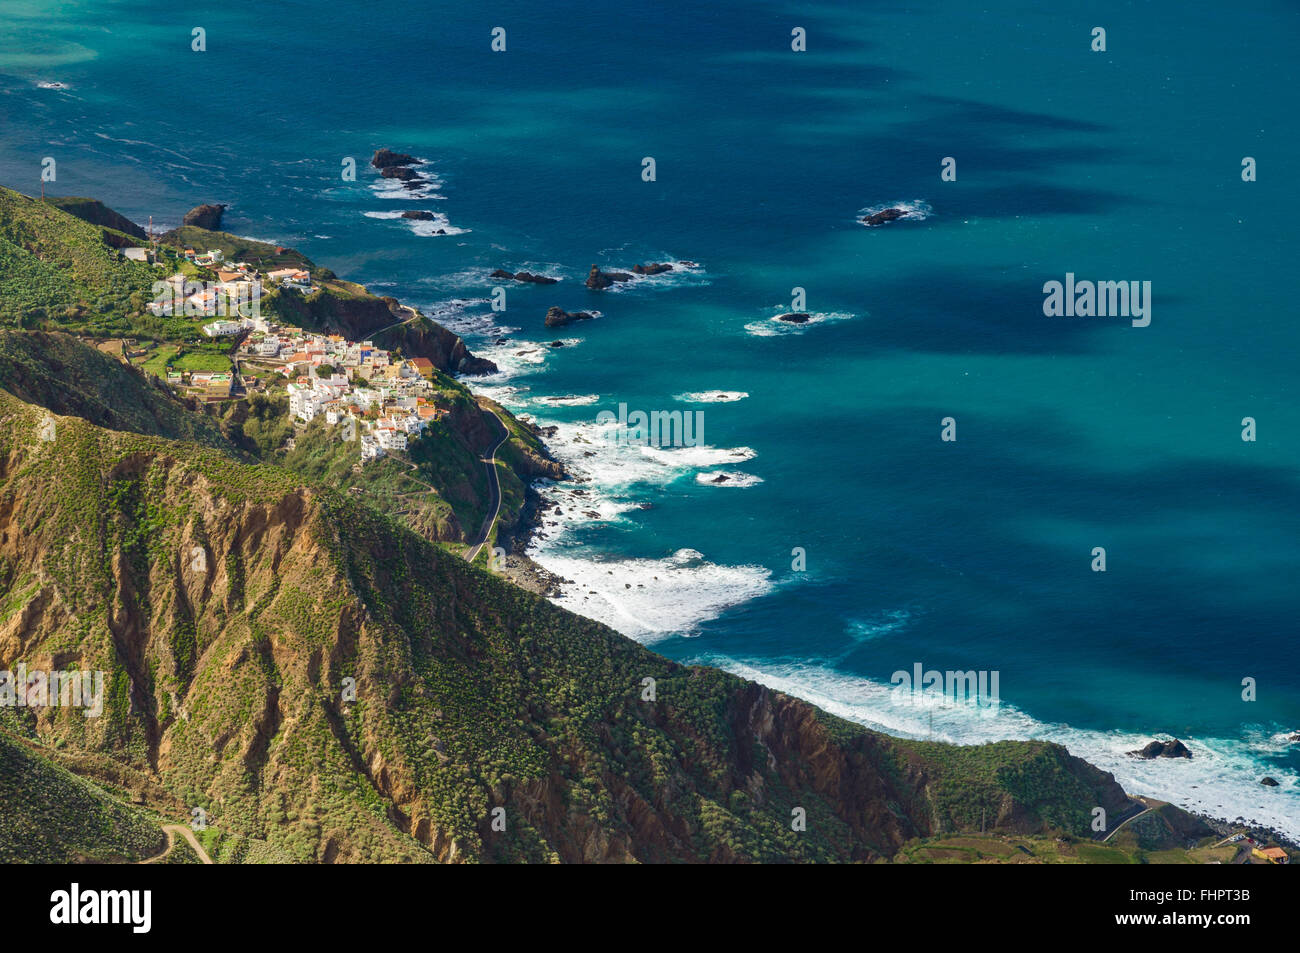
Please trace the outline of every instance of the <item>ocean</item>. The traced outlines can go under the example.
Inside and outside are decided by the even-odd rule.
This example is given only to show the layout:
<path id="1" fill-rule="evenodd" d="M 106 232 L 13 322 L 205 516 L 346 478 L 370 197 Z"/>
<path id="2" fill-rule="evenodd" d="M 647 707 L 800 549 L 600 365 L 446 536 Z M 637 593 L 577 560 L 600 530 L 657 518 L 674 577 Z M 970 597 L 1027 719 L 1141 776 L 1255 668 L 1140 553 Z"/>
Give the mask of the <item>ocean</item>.
<path id="1" fill-rule="evenodd" d="M 324 2 L 179 8 L 171 4 L 7 1 L 0 9 L 0 184 L 38 195 L 43 158 L 57 162 L 52 194 L 93 195 L 138 222 L 170 227 L 199 202 L 227 202 L 226 230 L 294 246 L 340 275 L 427 311 L 503 369 L 470 385 L 557 432 L 550 446 L 584 481 L 548 490 L 563 512 L 546 518 L 531 555 L 572 582 L 558 600 L 678 660 L 721 666 L 891 734 L 972 743 L 1004 738 L 1051 738 L 1112 773 L 1130 790 L 1228 819 L 1241 816 L 1300 838 L 1300 674 L 1296 634 L 1300 461 L 1292 287 L 1297 250 L 1296 6 L 1274 1 L 1211 9 L 1106 2 L 1053 8 L 1027 3 L 818 5 L 666 2 L 611 11 L 585 4 L 501 2 L 485 12 L 454 4 Z M 1045 282 L 1150 282 L 1149 319 L 1044 315 Z M 629 410 L 701 412 L 702 445 L 657 448 L 615 443 L 596 419 Z M 898 695 L 895 672 L 996 672 L 997 704 Z M 435 177 L 415 195 L 367 168 L 380 146 L 421 156 Z M 590 264 L 616 270 L 647 262 L 678 262 L 673 271 L 593 293 L 582 285 Z M 555 286 L 507 285 L 506 311 L 489 307 L 498 267 L 557 276 Z M 1126 752 L 1175 735 L 1194 751 L 1192 760 L 1135 760 Z M 546 330 L 548 307 L 601 312 L 594 320 Z M 863 214 L 902 206 L 906 219 L 867 229 Z M 405 208 L 436 212 L 432 223 L 401 220 Z M 792 309 L 811 315 L 803 325 L 773 320 Z"/>

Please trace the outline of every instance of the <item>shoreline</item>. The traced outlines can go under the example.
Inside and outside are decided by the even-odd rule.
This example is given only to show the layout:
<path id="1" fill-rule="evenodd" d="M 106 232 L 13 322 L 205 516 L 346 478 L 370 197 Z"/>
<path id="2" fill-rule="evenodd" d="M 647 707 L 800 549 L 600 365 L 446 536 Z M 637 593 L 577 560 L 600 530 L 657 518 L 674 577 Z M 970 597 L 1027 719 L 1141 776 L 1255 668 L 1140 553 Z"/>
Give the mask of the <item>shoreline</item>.
<path id="1" fill-rule="evenodd" d="M 515 527 L 498 537 L 507 552 L 505 566 L 498 572 L 517 586 L 554 602 L 565 585 L 573 585 L 574 581 L 550 571 L 527 554 L 530 547 L 538 540 L 546 511 L 559 503 L 546 492 L 556 483 L 548 480 L 536 480 L 526 486 L 526 504 Z M 1243 831 L 1263 843 L 1274 842 L 1294 851 L 1300 851 L 1300 836 L 1290 835 L 1268 824 L 1242 818 L 1230 819 L 1219 814 L 1183 807 L 1170 800 L 1168 795 L 1150 795 L 1158 800 L 1166 801 L 1179 810 L 1201 821 L 1224 836 Z M 554 425 L 546 425 L 530 419 L 523 422 L 537 438 L 548 456 L 562 466 L 568 482 L 586 483 L 590 481 L 577 479 L 556 454 L 548 440 L 555 432 Z M 1059 741 L 1054 741 L 1074 756 L 1113 776 L 1114 772 L 1100 767 L 1089 756 Z M 907 741 L 907 735 L 892 733 L 846 718 L 866 730 Z M 820 706 L 812 699 L 786 691 L 781 692 L 808 703 Z M 713 666 L 738 678 L 748 678 L 719 664 Z M 959 746 L 980 745 L 984 740 L 951 742 Z M 461 382 L 473 392 L 472 377 L 460 377 Z M 1161 732 L 1150 732 L 1149 737 L 1161 736 Z M 1002 740 L 1024 740 L 1011 737 Z"/>

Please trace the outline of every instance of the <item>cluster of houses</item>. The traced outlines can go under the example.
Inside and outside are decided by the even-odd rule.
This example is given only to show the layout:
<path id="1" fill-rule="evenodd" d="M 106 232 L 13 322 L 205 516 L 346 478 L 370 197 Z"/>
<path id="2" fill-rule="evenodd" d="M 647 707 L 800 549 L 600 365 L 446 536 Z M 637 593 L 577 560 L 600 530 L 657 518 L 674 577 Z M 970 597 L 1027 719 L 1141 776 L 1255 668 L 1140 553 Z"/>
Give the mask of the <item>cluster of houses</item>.
<path id="1" fill-rule="evenodd" d="M 199 266 L 215 270 L 220 282 L 247 281 L 260 281 L 261 277 L 256 268 L 246 262 L 225 262 L 223 252 L 218 249 L 211 249 L 202 255 L 197 255 L 194 249 L 187 248 L 182 251 L 184 258 Z M 265 276 L 267 280 L 276 285 L 310 291 L 312 287 L 310 274 L 307 270 L 294 267 L 288 267 L 268 272 Z"/>
<path id="2" fill-rule="evenodd" d="M 259 319 L 253 334 L 241 345 L 240 353 L 248 358 L 279 366 L 279 370 L 288 380 L 289 413 L 307 423 L 323 415 L 328 425 L 343 425 L 342 439 L 354 439 L 359 432 L 362 461 L 375 460 L 392 451 L 406 451 L 409 439 L 417 436 L 443 413 L 432 401 L 434 366 L 427 358 L 400 359 L 369 341 L 351 342 L 340 335 L 305 332 L 300 328 L 280 327 Z"/>
<path id="3" fill-rule="evenodd" d="M 261 274 L 255 266 L 243 261 L 226 262 L 222 250 L 212 249 L 201 255 L 191 248 L 185 248 L 182 256 L 193 264 L 215 272 L 216 282 L 197 282 L 180 273 L 173 275 L 162 284 L 169 290 L 156 296 L 148 307 L 157 316 L 180 314 L 207 316 L 228 315 L 247 318 L 260 310 L 252 304 L 260 299 L 265 281 L 280 287 L 293 289 L 306 293 L 312 290 L 312 279 L 307 269 L 288 267 Z M 214 322 L 203 329 L 211 337 L 238 333 L 246 328 L 239 320 Z"/>

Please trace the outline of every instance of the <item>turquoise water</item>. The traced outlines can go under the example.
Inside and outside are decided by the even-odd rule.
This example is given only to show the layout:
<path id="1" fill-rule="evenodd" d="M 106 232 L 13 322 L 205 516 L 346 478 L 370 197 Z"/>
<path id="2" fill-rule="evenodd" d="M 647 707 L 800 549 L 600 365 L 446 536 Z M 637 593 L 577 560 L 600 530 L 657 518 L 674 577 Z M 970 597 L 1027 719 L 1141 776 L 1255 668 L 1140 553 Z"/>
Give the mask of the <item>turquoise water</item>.
<path id="1" fill-rule="evenodd" d="M 1296 10 L 1282 2 L 1236 5 L 1229 13 L 1105 3 L 1050 13 L 1036 5 L 880 4 L 855 12 L 774 4 L 658 5 L 609 13 L 574 4 L 497 4 L 489 14 L 429 4 L 286 3 L 140 12 L 138 3 L 9 3 L 0 17 L 0 183 L 37 193 L 41 157 L 58 160 L 57 194 L 94 194 L 138 221 L 170 226 L 199 201 L 227 201 L 229 230 L 292 244 L 343 275 L 433 312 L 506 370 L 474 385 L 559 430 L 553 446 L 587 481 L 545 525 L 534 556 L 574 581 L 561 601 L 682 660 L 716 663 L 892 732 L 962 741 L 1049 736 L 1115 773 L 1128 787 L 1227 817 L 1243 815 L 1300 835 L 1300 748 L 1283 739 L 1300 728 L 1300 652 L 1296 651 L 1297 483 L 1296 327 L 1291 307 L 1300 193 L 1288 164 L 1297 151 L 1295 86 Z M 1065 276 L 1153 283 L 1152 322 L 1043 316 L 1043 284 Z M 702 410 L 706 446 L 653 453 L 606 443 L 592 421 L 622 403 L 635 410 Z M 888 694 L 892 672 L 924 668 L 998 671 L 1001 706 L 906 704 Z M 380 145 L 428 158 L 441 183 L 424 198 L 391 198 L 364 164 Z M 600 295 L 581 287 L 587 267 L 688 260 L 701 265 Z M 503 266 L 564 277 L 555 287 L 509 287 L 507 312 L 489 311 L 487 271 Z M 1137 763 L 1123 753 L 1159 734 L 1181 736 L 1197 754 L 1191 763 Z M 905 201 L 925 218 L 866 230 L 857 213 Z M 388 215 L 409 207 L 442 212 L 450 235 L 429 236 Z M 541 321 L 548 306 L 602 311 L 599 320 L 547 332 Z M 797 329 L 774 324 L 798 286 L 817 320 Z M 676 399 L 708 390 L 748 395 L 724 404 Z M 1089 51 L 1091 27 L 1107 28 L 1108 53 Z M 789 50 L 792 27 L 808 29 L 808 53 Z M 1241 182 L 1242 156 L 1258 159 L 1259 181 Z M 507 28 L 507 52 L 490 52 L 491 27 Z M 207 52 L 189 50 L 193 26 L 207 29 Z M 942 157 L 957 158 L 957 181 L 940 181 Z M 956 418 L 957 442 L 940 441 L 940 420 Z M 657 159 L 657 182 L 641 181 L 642 157 Z M 1107 572 L 1090 571 L 1093 547 L 1106 548 Z M 1239 439 L 1245 416 L 1257 419 L 1258 441 Z M 339 177 L 346 156 L 361 168 L 355 184 Z M 1241 701 L 1245 677 L 1258 679 L 1258 701 Z"/>

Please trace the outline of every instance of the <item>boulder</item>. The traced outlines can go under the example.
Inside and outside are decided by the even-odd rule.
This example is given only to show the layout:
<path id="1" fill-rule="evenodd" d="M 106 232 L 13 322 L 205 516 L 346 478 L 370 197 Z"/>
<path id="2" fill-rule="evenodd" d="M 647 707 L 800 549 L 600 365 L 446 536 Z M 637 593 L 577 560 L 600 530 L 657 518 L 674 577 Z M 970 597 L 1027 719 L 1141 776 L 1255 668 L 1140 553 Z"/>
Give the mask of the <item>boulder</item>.
<path id="1" fill-rule="evenodd" d="M 673 264 L 667 263 L 652 263 L 650 264 L 633 266 L 632 271 L 639 275 L 654 275 L 675 270 Z"/>
<path id="2" fill-rule="evenodd" d="M 1158 758 L 1181 758 L 1192 759 L 1192 753 L 1178 738 L 1167 741 L 1154 740 L 1140 749 L 1129 753 L 1140 758 L 1148 760 Z"/>
<path id="3" fill-rule="evenodd" d="M 593 263 L 585 283 L 587 287 L 596 290 L 604 290 L 616 282 L 624 282 L 632 279 L 632 274 L 620 272 L 603 272 Z"/>
<path id="4" fill-rule="evenodd" d="M 1275 779 L 1269 776 L 1265 776 L 1260 782 L 1263 786 L 1275 787 L 1279 786 L 1279 782 Z"/>
<path id="5" fill-rule="evenodd" d="M 462 359 L 457 369 L 460 374 L 468 376 L 480 376 L 498 373 L 499 368 L 493 361 L 475 356 L 467 352 L 467 356 Z"/>
<path id="6" fill-rule="evenodd" d="M 395 165 L 385 167 L 381 169 L 381 176 L 384 178 L 397 179 L 403 182 L 419 181 L 423 178 L 416 172 L 408 167 Z"/>
<path id="7" fill-rule="evenodd" d="M 906 214 L 902 209 L 891 207 L 864 217 L 862 220 L 863 224 L 869 226 L 878 226 L 893 221 L 902 217 Z"/>
<path id="8" fill-rule="evenodd" d="M 504 269 L 496 269 L 488 277 L 505 280 L 513 280 L 522 282 L 549 285 L 557 283 L 558 279 L 523 271 L 516 273 L 512 273 Z"/>
<path id="9" fill-rule="evenodd" d="M 551 307 L 546 314 L 545 321 L 545 327 L 556 327 L 566 325 L 575 321 L 593 319 L 593 315 L 586 312 L 569 313 L 557 307 Z"/>
<path id="10" fill-rule="evenodd" d="M 224 211 L 228 206 L 224 204 L 204 204 L 194 208 L 185 214 L 182 225 L 198 227 L 207 230 L 219 230 Z"/>
<path id="11" fill-rule="evenodd" d="M 789 323 L 798 324 L 807 323 L 810 319 L 810 315 L 806 313 L 788 313 L 778 316 L 778 320 Z"/>
<path id="12" fill-rule="evenodd" d="M 373 167 L 381 169 L 398 166 L 406 166 L 423 163 L 411 155 L 394 152 L 386 148 L 382 148 L 376 151 L 371 161 Z"/>
<path id="13" fill-rule="evenodd" d="M 435 220 L 435 214 L 430 211 L 424 210 L 408 210 L 401 213 L 401 218 L 423 221 Z"/>

